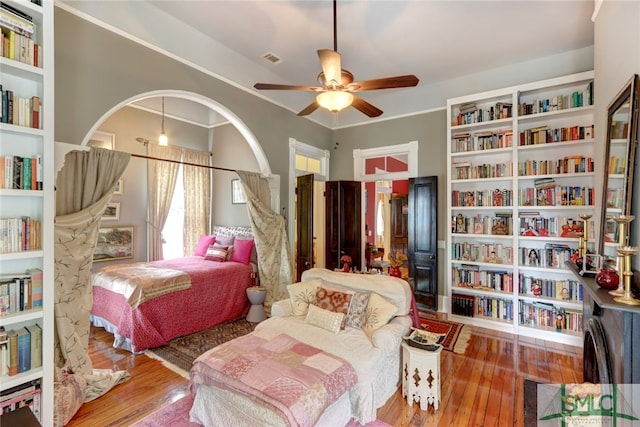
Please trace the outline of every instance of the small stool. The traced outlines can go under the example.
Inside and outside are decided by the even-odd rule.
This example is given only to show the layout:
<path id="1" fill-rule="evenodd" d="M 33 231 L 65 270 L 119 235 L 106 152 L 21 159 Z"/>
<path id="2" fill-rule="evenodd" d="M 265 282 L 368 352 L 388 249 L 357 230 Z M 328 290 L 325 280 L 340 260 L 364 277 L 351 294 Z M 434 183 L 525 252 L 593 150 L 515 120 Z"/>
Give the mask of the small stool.
<path id="1" fill-rule="evenodd" d="M 254 286 L 246 289 L 246 293 L 251 305 L 250 309 L 246 317 L 247 321 L 255 323 L 265 320 L 267 316 L 266 316 L 263 305 L 267 293 L 266 288 L 259 286 Z"/>
<path id="2" fill-rule="evenodd" d="M 421 410 L 427 410 L 429 404 L 433 404 L 434 411 L 438 409 L 440 398 L 440 355 L 442 347 L 434 351 L 430 351 L 410 346 L 404 340 L 402 343 L 402 381 L 403 397 L 407 397 L 408 406 L 412 406 L 414 401 L 419 402 Z"/>

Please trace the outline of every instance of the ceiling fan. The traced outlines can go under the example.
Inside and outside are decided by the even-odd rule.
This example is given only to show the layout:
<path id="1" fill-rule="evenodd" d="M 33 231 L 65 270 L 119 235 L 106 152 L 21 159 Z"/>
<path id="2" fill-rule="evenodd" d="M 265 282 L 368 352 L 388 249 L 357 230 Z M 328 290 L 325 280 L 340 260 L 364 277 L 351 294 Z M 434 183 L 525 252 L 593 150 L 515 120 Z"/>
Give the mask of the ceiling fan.
<path id="1" fill-rule="evenodd" d="M 378 117 L 384 112 L 358 96 L 354 92 L 416 86 L 420 80 L 414 75 L 407 75 L 382 78 L 356 82 L 352 73 L 347 70 L 341 68 L 341 57 L 337 50 L 337 35 L 336 0 L 333 0 L 333 16 L 334 46 L 333 50 L 327 49 L 321 49 L 317 50 L 322 70 L 317 78 L 321 86 L 312 86 L 290 85 L 263 83 L 256 83 L 253 87 L 259 90 L 296 90 L 317 92 L 316 100 L 297 114 L 301 116 L 308 115 L 321 106 L 332 112 L 337 112 L 351 105 L 369 117 Z"/>

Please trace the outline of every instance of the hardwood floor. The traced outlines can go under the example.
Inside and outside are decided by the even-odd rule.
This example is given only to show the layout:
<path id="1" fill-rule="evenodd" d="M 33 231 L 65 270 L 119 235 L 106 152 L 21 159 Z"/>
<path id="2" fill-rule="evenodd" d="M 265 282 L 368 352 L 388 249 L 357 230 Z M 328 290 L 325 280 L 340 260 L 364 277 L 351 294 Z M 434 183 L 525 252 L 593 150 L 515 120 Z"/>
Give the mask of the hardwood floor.
<path id="1" fill-rule="evenodd" d="M 379 419 L 395 426 L 524 426 L 524 403 L 523 382 L 525 378 L 547 383 L 582 383 L 582 352 L 581 348 L 474 327 L 472 337 L 464 355 L 443 351 L 441 357 L 441 402 L 437 412 L 431 407 L 426 411 L 420 411 L 418 403 L 409 408 L 400 388 L 378 412 Z M 99 328 L 91 328 L 90 352 L 94 367 L 128 371 L 132 378 L 98 399 L 84 404 L 67 426 L 74 427 L 127 426 L 160 408 L 182 397 L 187 393 L 188 380 L 163 366 L 162 363 L 143 354 L 135 355 L 111 347 L 112 335 Z"/>

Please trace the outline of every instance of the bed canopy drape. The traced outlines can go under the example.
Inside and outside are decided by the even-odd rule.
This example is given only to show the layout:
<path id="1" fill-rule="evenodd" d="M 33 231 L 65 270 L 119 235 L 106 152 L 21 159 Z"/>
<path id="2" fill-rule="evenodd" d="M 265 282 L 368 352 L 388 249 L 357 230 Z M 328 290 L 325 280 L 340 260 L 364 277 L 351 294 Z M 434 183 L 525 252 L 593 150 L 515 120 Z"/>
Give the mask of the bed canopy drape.
<path id="1" fill-rule="evenodd" d="M 129 161 L 129 154 L 98 148 L 92 148 L 88 151 L 72 151 L 66 154 L 64 164 L 56 179 L 56 213 L 54 231 L 54 271 L 55 299 L 54 304 L 55 324 L 54 351 L 56 367 L 68 366 L 75 374 L 80 374 L 87 380 L 86 401 L 90 401 L 103 394 L 115 385 L 129 378 L 127 371 L 117 371 L 93 369 L 88 350 L 92 296 L 90 277 L 100 219 L 113 192 Z"/>
<path id="2" fill-rule="evenodd" d="M 290 248 L 286 230 L 286 222 L 284 217 L 270 210 L 270 192 L 267 180 L 256 173 L 244 171 L 236 171 L 241 181 L 246 196 L 248 212 L 257 250 L 260 280 L 261 285 L 267 289 L 264 306 L 269 313 L 272 303 L 288 297 L 286 285 L 292 283 L 293 271 Z"/>

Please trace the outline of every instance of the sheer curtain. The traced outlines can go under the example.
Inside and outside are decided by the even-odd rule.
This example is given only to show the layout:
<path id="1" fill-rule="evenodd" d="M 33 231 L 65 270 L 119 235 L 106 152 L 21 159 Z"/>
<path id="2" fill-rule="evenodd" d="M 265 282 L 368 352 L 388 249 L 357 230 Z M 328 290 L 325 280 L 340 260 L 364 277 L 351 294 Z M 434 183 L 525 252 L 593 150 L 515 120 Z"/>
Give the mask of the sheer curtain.
<path id="1" fill-rule="evenodd" d="M 117 182 L 122 175 L 130 159 L 130 154 L 92 147 L 89 151 L 73 151 L 66 154 L 64 164 L 56 178 L 56 213 L 54 229 L 55 297 L 54 307 L 55 323 L 54 351 L 56 366 L 69 366 L 74 373 L 83 375 L 87 380 L 88 387 L 85 402 L 101 395 L 116 384 L 129 378 L 127 371 L 97 370 L 93 368 L 88 352 L 92 298 L 91 273 L 99 223 Z"/>
<path id="2" fill-rule="evenodd" d="M 149 218 L 148 221 L 151 226 L 148 239 L 149 260 L 159 260 L 163 259 L 162 241 L 162 231 L 170 208 L 179 167 L 178 163 L 155 160 L 148 160 L 148 193 L 149 201 L 148 214 Z M 181 149 L 170 146 L 160 146 L 156 144 L 147 144 L 149 156 L 168 160 L 179 161 L 181 157 Z"/>
<path id="3" fill-rule="evenodd" d="M 185 214 L 184 217 L 184 256 L 192 255 L 200 236 L 209 233 L 210 227 L 211 183 L 211 170 L 206 167 L 202 167 L 187 165 L 183 165 Z M 182 158 L 183 162 L 196 164 L 206 166 L 210 166 L 210 153 L 206 152 L 183 149 Z"/>
<path id="4" fill-rule="evenodd" d="M 269 313 L 272 303 L 288 297 L 286 285 L 292 283 L 293 271 L 289 241 L 287 237 L 285 218 L 270 209 L 270 192 L 267 180 L 255 173 L 243 171 L 236 171 L 240 178 L 247 200 L 247 207 L 254 236 L 258 257 L 260 280 L 261 285 L 266 287 L 267 293 L 264 306 Z"/>

